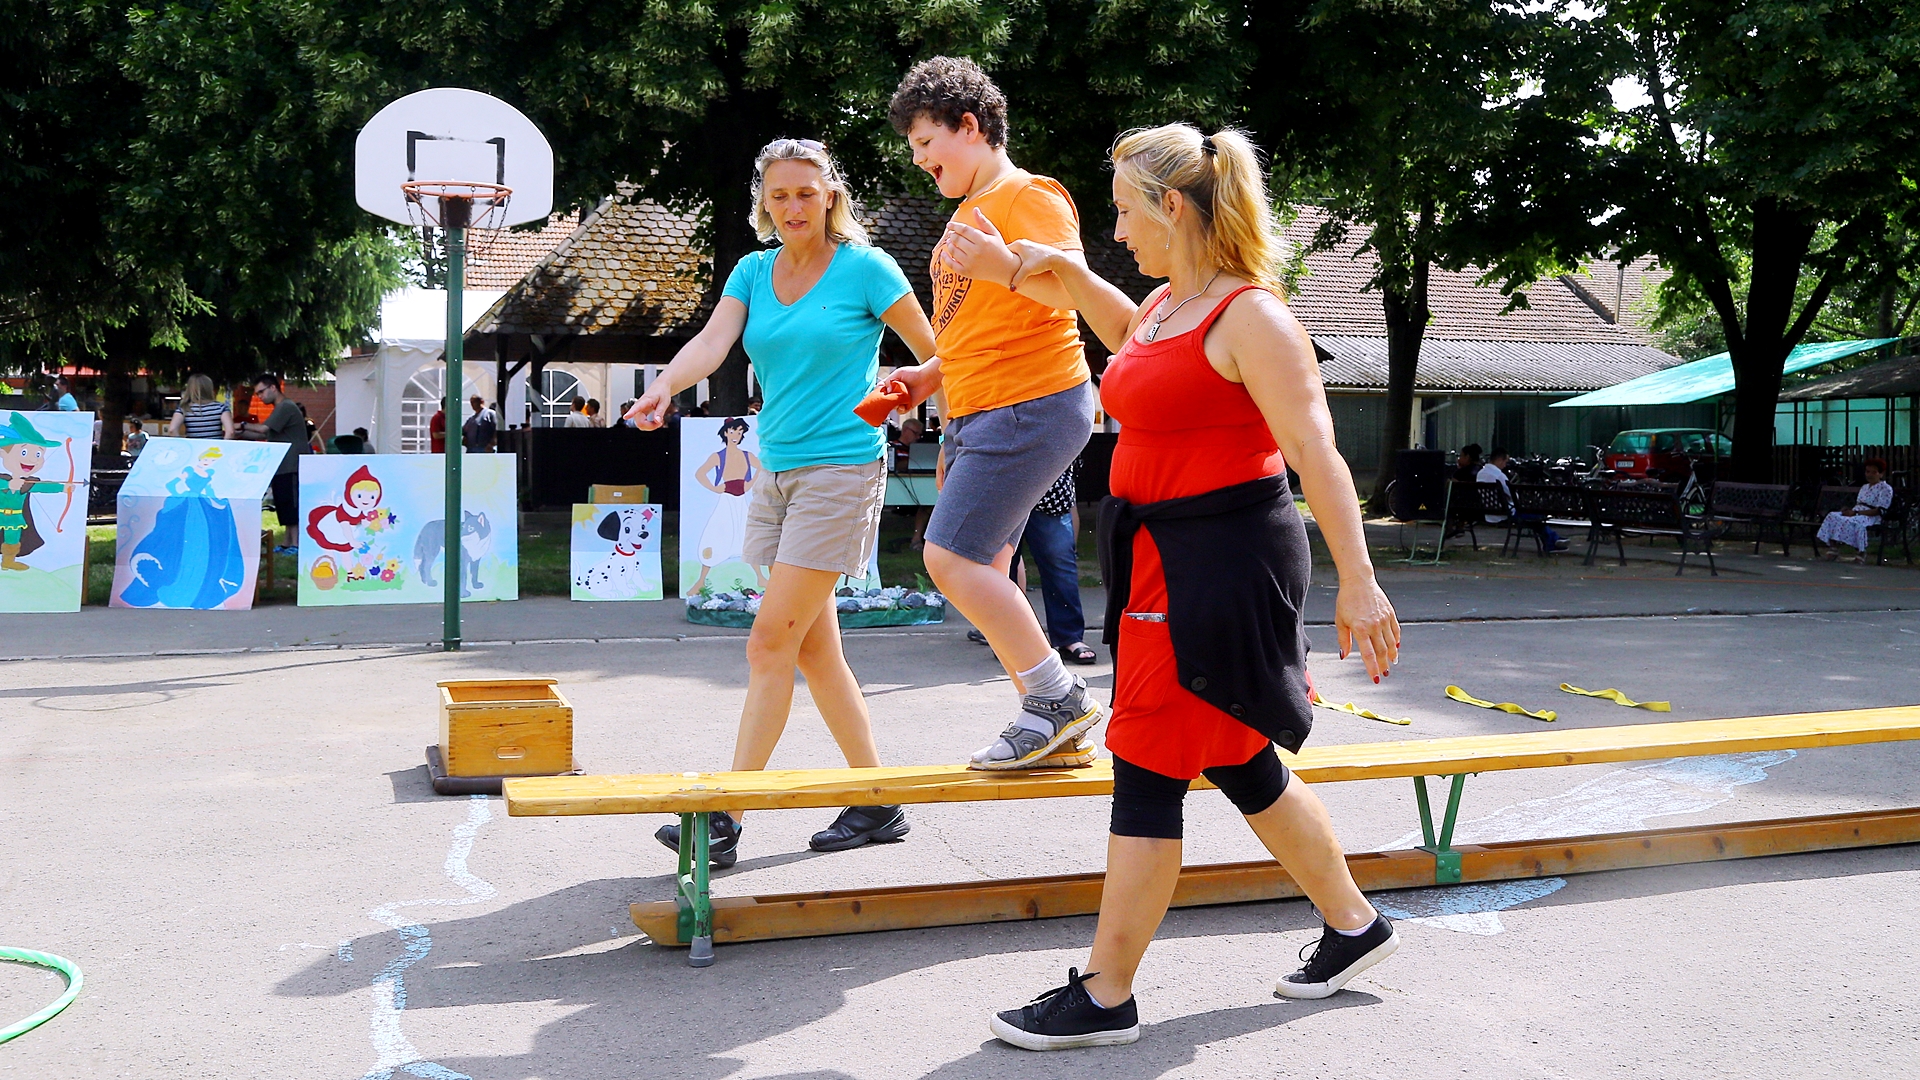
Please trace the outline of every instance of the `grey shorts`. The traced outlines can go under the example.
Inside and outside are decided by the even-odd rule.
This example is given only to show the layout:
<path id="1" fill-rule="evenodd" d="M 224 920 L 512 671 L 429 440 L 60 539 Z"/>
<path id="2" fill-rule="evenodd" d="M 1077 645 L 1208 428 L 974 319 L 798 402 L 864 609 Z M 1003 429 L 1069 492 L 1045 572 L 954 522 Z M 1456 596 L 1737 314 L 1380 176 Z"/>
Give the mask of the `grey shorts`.
<path id="1" fill-rule="evenodd" d="M 977 563 L 990 564 L 1006 546 L 1017 544 L 1035 505 L 1086 446 L 1091 433 L 1095 399 L 1091 382 L 1058 393 L 949 420 L 944 435 L 945 480 L 924 535 L 927 541 Z"/>
<path id="2" fill-rule="evenodd" d="M 825 570 L 865 580 L 877 541 L 878 524 L 885 494 L 884 461 L 877 460 L 863 465 L 817 465 L 782 471 L 762 471 L 756 479 L 748 507 L 742 557 L 754 566 L 771 566 L 775 561 L 807 569 Z"/>

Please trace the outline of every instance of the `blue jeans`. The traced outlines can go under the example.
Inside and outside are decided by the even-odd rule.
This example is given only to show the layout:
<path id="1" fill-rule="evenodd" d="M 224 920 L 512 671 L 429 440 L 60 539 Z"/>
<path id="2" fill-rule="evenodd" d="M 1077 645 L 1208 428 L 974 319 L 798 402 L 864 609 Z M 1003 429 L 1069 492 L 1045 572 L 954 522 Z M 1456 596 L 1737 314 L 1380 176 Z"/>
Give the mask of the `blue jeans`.
<path id="1" fill-rule="evenodd" d="M 1019 547 L 1032 554 L 1040 578 L 1049 640 L 1055 649 L 1083 640 L 1086 628 L 1078 581 L 1079 573 L 1072 514 L 1049 515 L 1036 511 L 1030 513 Z"/>

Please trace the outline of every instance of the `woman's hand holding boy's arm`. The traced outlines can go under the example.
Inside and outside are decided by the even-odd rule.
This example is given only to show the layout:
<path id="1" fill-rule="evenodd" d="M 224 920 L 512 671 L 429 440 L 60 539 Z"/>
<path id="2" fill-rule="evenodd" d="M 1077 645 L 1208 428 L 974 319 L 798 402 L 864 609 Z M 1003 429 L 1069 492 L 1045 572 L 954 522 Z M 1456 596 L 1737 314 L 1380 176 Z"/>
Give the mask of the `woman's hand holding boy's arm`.
<path id="1" fill-rule="evenodd" d="M 1076 310 L 1111 352 L 1117 352 L 1124 343 L 1133 324 L 1136 306 L 1131 299 L 1088 267 L 1083 252 L 1064 250 L 1022 239 L 1014 241 L 1009 248 L 1021 261 L 1014 280 L 1016 291 L 1029 296 L 1029 286 L 1037 280 L 1066 293 L 1068 302 L 1054 306 Z"/>

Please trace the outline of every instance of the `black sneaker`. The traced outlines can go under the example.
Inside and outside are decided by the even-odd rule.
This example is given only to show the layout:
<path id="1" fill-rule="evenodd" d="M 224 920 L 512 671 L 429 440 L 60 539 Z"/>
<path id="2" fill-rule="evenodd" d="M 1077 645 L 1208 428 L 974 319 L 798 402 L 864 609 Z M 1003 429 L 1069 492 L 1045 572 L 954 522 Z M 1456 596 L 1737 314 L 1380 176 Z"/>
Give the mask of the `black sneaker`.
<path id="1" fill-rule="evenodd" d="M 1131 997 L 1113 1009 L 1096 1004 L 1083 985 L 1085 977 L 1070 967 L 1068 984 L 1045 993 L 1023 1008 L 1001 1012 L 990 1019 L 991 1034 L 1013 1046 L 1038 1051 L 1134 1043 L 1141 1036 L 1135 1000 Z"/>
<path id="2" fill-rule="evenodd" d="M 813 835 L 809 846 L 813 851 L 826 852 L 847 850 L 872 842 L 876 843 L 897 841 L 909 832 L 910 826 L 900 806 L 857 806 L 844 809 L 829 828 Z"/>
<path id="3" fill-rule="evenodd" d="M 714 867 L 723 869 L 731 867 L 737 862 L 737 847 L 743 826 L 725 812 L 714 812 L 709 815 L 709 862 Z M 668 824 L 656 831 L 655 838 L 662 844 L 677 853 L 681 850 L 681 826 L 677 824 Z"/>
<path id="4" fill-rule="evenodd" d="M 1343 935 L 1330 926 L 1324 927 L 1322 937 L 1300 950 L 1305 966 L 1297 972 L 1284 976 L 1275 986 L 1276 996 L 1298 999 L 1320 999 L 1330 997 L 1363 971 L 1390 956 L 1398 948 L 1398 939 L 1390 921 L 1383 915 L 1378 915 L 1364 933 L 1354 936 Z"/>

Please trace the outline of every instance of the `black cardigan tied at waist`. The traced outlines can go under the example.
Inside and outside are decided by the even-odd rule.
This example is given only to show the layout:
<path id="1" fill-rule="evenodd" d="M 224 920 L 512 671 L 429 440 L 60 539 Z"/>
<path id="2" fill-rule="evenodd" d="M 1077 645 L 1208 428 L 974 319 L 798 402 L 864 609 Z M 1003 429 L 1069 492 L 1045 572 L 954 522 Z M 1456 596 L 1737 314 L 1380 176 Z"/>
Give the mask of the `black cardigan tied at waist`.
<path id="1" fill-rule="evenodd" d="M 1097 536 L 1103 579 L 1109 589 L 1102 641 L 1114 649 L 1117 668 L 1121 625 L 1130 597 L 1135 532 L 1145 526 L 1161 555 L 1168 594 L 1167 623 L 1181 686 L 1290 751 L 1298 751 L 1311 730 L 1311 709 L 1306 682 L 1307 643 L 1302 613 L 1310 572 L 1310 547 L 1284 473 L 1177 499 L 1138 505 L 1110 495 L 1101 504 Z"/>

